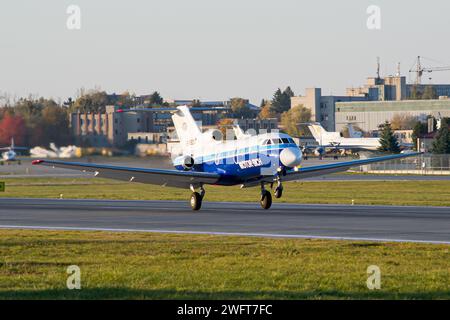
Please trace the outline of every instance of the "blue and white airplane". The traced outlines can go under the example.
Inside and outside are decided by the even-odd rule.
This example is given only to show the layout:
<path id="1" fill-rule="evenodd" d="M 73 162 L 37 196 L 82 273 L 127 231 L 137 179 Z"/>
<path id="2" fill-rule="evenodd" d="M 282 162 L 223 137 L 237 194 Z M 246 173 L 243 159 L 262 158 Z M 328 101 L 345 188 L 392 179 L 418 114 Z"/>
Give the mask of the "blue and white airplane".
<path id="1" fill-rule="evenodd" d="M 69 162 L 54 160 L 34 160 L 32 164 L 81 170 L 87 172 L 92 172 L 97 177 L 102 177 L 127 181 L 190 189 L 192 193 L 190 200 L 192 210 L 200 210 L 207 185 L 217 185 L 230 186 L 239 185 L 243 188 L 260 186 L 261 190 L 260 203 L 263 209 L 270 209 L 272 202 L 271 192 L 266 187 L 273 189 L 276 198 L 281 198 L 283 190 L 283 182 L 323 175 L 341 171 L 345 171 L 351 167 L 413 156 L 418 154 L 405 154 L 384 156 L 375 158 L 314 166 L 304 168 L 300 167 L 302 159 L 302 152 L 289 135 L 282 133 L 268 133 L 256 135 L 239 134 L 237 140 L 226 140 L 218 139 L 217 130 L 202 131 L 192 116 L 187 106 L 181 106 L 172 109 L 172 117 L 176 131 L 180 141 L 181 154 L 172 158 L 175 169 L 136 168 L 87 163 Z"/>

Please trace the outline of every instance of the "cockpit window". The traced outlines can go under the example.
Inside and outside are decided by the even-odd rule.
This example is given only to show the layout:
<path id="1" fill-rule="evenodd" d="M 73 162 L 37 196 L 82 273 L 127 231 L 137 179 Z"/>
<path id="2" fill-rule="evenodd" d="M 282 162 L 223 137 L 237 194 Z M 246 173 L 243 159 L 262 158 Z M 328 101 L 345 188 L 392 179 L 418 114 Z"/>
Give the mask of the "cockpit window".
<path id="1" fill-rule="evenodd" d="M 270 145 L 271 144 L 271 140 L 270 139 L 266 139 L 262 144 L 263 145 Z"/>
<path id="2" fill-rule="evenodd" d="M 281 144 L 282 142 L 282 140 L 278 138 L 274 139 L 273 140 L 274 144 Z"/>
<path id="3" fill-rule="evenodd" d="M 295 143 L 293 139 L 292 138 L 288 138 L 289 143 L 290 143 L 294 144 Z"/>
<path id="4" fill-rule="evenodd" d="M 287 144 L 288 142 L 289 144 L 289 139 L 287 138 L 282 138 L 283 143 Z"/>

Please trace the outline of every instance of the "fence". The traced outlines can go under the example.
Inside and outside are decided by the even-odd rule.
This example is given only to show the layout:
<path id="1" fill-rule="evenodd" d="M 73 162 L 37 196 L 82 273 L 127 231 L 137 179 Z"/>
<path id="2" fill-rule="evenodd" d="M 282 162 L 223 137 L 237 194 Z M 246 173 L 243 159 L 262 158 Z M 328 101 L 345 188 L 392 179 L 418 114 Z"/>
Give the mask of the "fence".
<path id="1" fill-rule="evenodd" d="M 355 168 L 354 171 L 381 174 L 405 174 L 428 175 L 450 175 L 450 154 L 439 155 L 425 154 L 419 156 L 372 164 Z"/>

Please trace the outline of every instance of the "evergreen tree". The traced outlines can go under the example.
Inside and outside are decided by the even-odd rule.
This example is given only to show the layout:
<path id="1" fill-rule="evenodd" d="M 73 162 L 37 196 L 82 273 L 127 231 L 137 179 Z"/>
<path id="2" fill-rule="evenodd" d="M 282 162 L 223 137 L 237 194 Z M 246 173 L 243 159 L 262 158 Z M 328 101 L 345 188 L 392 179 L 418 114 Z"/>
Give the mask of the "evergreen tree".
<path id="1" fill-rule="evenodd" d="M 289 87 L 291 86 L 288 86 L 283 93 L 288 97 L 290 98 L 294 96 L 295 96 L 295 95 L 291 88 Z"/>
<path id="2" fill-rule="evenodd" d="M 266 100 L 264 99 L 262 99 L 260 104 L 260 108 L 263 108 L 266 104 Z"/>
<path id="3" fill-rule="evenodd" d="M 280 88 L 278 88 L 273 97 L 272 102 L 272 110 L 278 114 L 280 114 L 289 110 L 291 106 L 290 98 L 294 96 L 294 93 L 289 86 L 282 92 Z"/>
<path id="4" fill-rule="evenodd" d="M 272 111 L 276 112 L 276 113 L 280 114 L 284 111 L 283 104 L 283 94 L 280 88 L 278 88 L 274 94 L 272 101 Z"/>
<path id="5" fill-rule="evenodd" d="M 149 101 L 150 106 L 155 105 L 162 105 L 163 103 L 163 99 L 160 95 L 159 92 L 156 91 L 151 94 Z"/>
<path id="6" fill-rule="evenodd" d="M 395 136 L 391 127 L 390 123 L 386 121 L 386 122 L 379 127 L 381 131 L 380 138 L 380 146 L 378 150 L 383 152 L 398 153 L 400 152 L 400 149 L 397 138 Z"/>
<path id="7" fill-rule="evenodd" d="M 432 149 L 432 153 L 437 154 L 449 154 L 450 152 L 450 137 L 449 126 L 448 122 L 444 119 L 442 119 L 441 127 L 438 132 L 433 143 Z"/>

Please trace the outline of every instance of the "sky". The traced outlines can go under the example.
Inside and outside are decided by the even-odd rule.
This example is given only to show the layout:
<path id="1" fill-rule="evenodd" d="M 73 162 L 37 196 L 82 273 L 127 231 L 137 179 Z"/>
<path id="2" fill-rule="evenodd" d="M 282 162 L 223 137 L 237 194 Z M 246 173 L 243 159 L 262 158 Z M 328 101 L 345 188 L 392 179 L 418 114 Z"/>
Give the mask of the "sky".
<path id="1" fill-rule="evenodd" d="M 413 82 L 408 72 L 418 55 L 430 58 L 425 64 L 432 66 L 450 65 L 449 17 L 450 2 L 442 0 L 340 0 L 316 0 L 312 1 L 290 0 L 150 0 L 69 0 L 18 0 L 12 1 L 0 0 L 0 92 L 14 97 L 34 95 L 63 99 L 76 95 L 78 88 L 100 88 L 110 93 L 132 92 L 139 95 L 159 91 L 164 98 L 181 99 L 225 100 L 231 97 L 245 97 L 257 104 L 264 98 L 270 98 L 278 87 L 284 88 L 289 85 L 296 94 L 303 94 L 306 87 L 321 87 L 324 94 L 344 94 L 345 88 L 364 84 L 366 78 L 376 74 L 376 57 L 381 57 L 381 75 L 394 75 L 399 61 L 404 75 Z M 380 7 L 380 29 L 368 29 L 367 24 L 370 15 L 366 11 L 371 4 Z M 72 4 L 80 9 L 80 29 L 68 30 L 67 20 L 73 17 L 66 10 Z M 433 73 L 432 83 L 450 83 L 450 72 Z"/>

